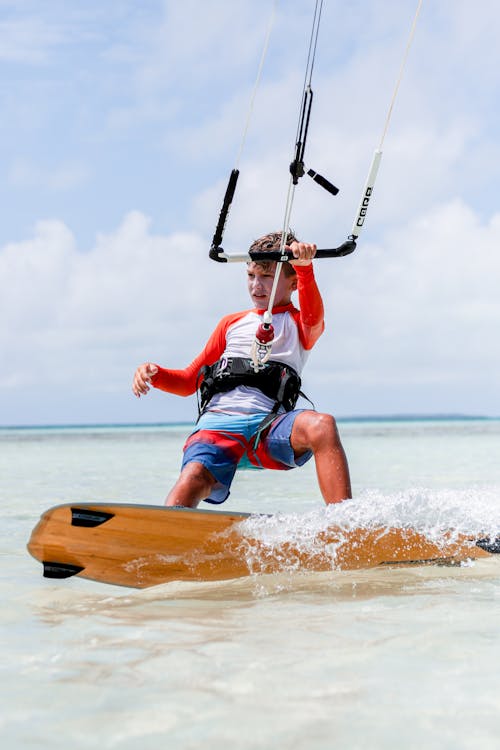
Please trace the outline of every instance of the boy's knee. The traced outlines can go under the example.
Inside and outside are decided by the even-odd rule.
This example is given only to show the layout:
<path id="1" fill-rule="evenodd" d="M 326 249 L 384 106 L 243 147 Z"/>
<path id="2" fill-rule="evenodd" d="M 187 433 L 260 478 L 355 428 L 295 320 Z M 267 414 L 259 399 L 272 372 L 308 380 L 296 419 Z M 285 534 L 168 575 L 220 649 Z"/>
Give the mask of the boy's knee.
<path id="1" fill-rule="evenodd" d="M 338 434 L 336 422 L 333 416 L 328 414 L 321 413 L 316 415 L 317 419 L 313 421 L 310 429 L 310 433 L 312 438 L 316 444 L 320 444 L 337 442 L 338 438 Z"/>
<path id="2" fill-rule="evenodd" d="M 323 446 L 333 446 L 339 442 L 339 437 L 336 422 L 333 416 L 329 414 L 308 411 L 302 413 L 297 419 L 299 430 L 300 439 L 313 450 Z"/>

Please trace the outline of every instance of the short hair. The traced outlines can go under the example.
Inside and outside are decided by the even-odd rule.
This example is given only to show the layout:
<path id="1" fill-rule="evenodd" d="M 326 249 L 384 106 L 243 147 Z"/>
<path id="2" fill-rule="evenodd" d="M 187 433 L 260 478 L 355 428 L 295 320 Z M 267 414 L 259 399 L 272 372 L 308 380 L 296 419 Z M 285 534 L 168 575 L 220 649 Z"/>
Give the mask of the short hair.
<path id="1" fill-rule="evenodd" d="M 283 231 L 269 233 L 253 241 L 248 252 L 256 251 L 261 252 L 269 252 L 279 250 L 281 246 Z M 292 264 L 288 262 L 283 262 L 283 272 L 288 277 L 297 274 Z M 275 261 L 260 261 L 253 261 L 267 271 L 271 270 L 272 265 Z M 298 241 L 292 230 L 287 233 L 285 245 L 290 245 L 293 241 Z"/>

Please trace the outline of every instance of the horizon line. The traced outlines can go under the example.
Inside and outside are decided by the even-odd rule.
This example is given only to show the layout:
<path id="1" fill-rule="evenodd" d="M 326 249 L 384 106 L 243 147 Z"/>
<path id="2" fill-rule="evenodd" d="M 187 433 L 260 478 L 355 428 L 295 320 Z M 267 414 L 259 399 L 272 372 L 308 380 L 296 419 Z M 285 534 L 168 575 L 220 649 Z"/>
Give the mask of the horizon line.
<path id="1" fill-rule="evenodd" d="M 424 414 L 402 413 L 400 414 L 363 415 L 355 415 L 336 417 L 338 423 L 384 422 L 453 421 L 493 421 L 500 420 L 500 416 L 454 413 L 430 413 Z M 18 424 L 0 425 L 0 430 L 33 429 L 78 429 L 101 428 L 135 428 L 189 426 L 193 424 L 192 420 L 174 420 L 176 421 L 144 422 L 96 422 L 80 423 Z"/>

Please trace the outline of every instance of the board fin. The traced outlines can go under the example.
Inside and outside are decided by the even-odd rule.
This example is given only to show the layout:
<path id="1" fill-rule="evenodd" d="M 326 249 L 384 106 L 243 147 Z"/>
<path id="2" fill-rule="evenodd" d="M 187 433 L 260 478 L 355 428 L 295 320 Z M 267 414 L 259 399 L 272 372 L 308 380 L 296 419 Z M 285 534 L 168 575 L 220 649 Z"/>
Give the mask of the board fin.
<path id="1" fill-rule="evenodd" d="M 500 536 L 493 539 L 489 538 L 480 539 L 476 541 L 476 545 L 482 549 L 489 553 L 495 554 L 500 553 Z"/>
<path id="2" fill-rule="evenodd" d="M 98 511 L 91 509 L 72 507 L 71 510 L 72 517 L 71 524 L 73 526 L 88 527 L 95 527 L 100 525 L 113 518 L 114 514 L 112 513 L 102 511 Z"/>
<path id="3" fill-rule="evenodd" d="M 63 563 L 48 561 L 43 561 L 43 576 L 47 578 L 60 579 L 68 578 L 72 576 L 76 575 L 84 570 L 84 567 L 68 563 Z"/>

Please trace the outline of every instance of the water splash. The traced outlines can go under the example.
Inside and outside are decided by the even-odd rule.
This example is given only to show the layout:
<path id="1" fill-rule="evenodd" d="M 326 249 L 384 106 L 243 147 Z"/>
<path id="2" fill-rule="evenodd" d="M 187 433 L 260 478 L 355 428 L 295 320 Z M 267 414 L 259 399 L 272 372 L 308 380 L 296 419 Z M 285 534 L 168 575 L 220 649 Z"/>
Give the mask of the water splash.
<path id="1" fill-rule="evenodd" d="M 240 525 L 240 531 L 246 536 L 256 536 L 262 541 L 286 542 L 301 541 L 306 543 L 333 525 L 346 529 L 392 527 L 416 530 L 431 537 L 450 531 L 458 533 L 477 535 L 485 534 L 492 535 L 500 534 L 500 488 L 488 487 L 462 490 L 442 490 L 418 488 L 387 494 L 377 490 L 365 490 L 355 498 L 336 505 L 322 506 L 306 513 L 281 513 L 269 516 L 251 516 Z"/>
<path id="2" fill-rule="evenodd" d="M 267 516 L 252 516 L 237 526 L 242 538 L 238 551 L 244 555 L 249 569 L 254 572 L 265 572 L 271 564 L 283 570 L 291 571 L 303 568 L 305 556 L 316 569 L 335 568 L 346 544 L 353 545 L 348 533 L 357 529 L 380 530 L 380 538 L 391 529 L 403 529 L 417 532 L 431 542 L 443 547 L 465 535 L 472 538 L 469 547 L 474 548 L 474 538 L 487 537 L 495 538 L 500 535 L 500 489 L 488 487 L 484 489 L 442 490 L 420 488 L 389 494 L 374 490 L 365 491 L 355 498 L 338 505 L 320 507 L 306 513 L 283 513 Z M 339 533 L 332 538 L 328 531 L 334 527 Z"/>

